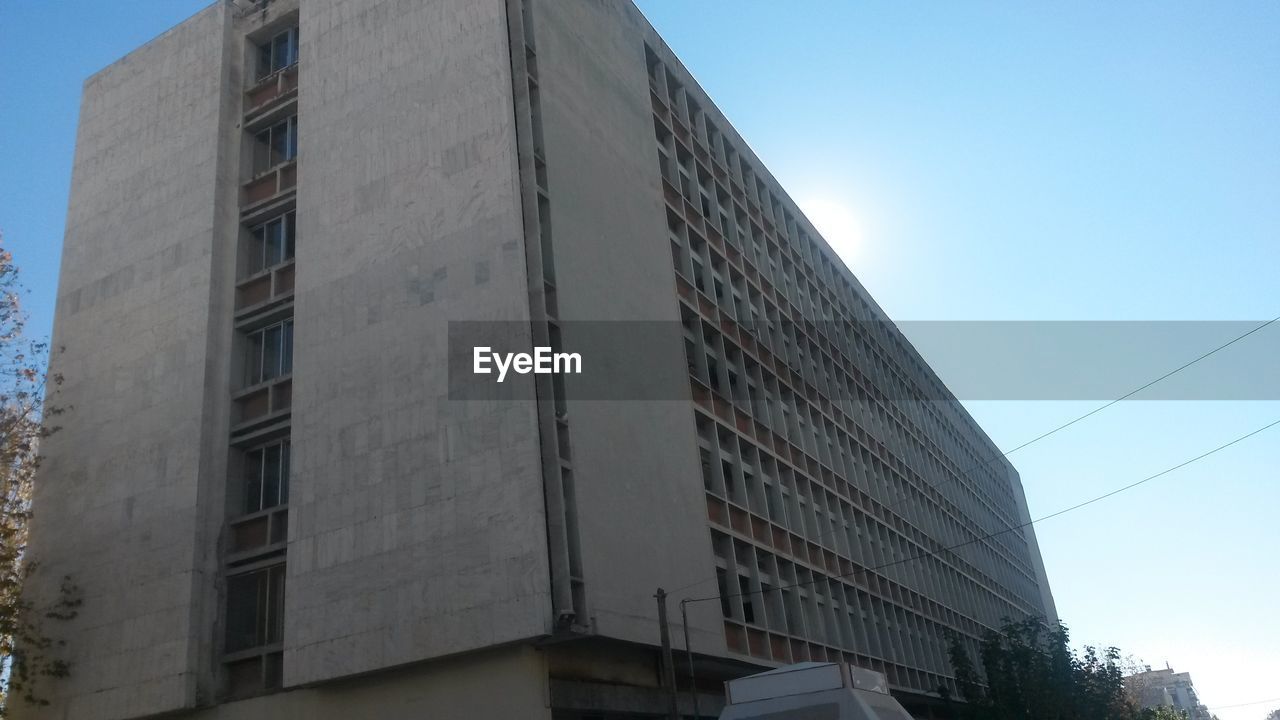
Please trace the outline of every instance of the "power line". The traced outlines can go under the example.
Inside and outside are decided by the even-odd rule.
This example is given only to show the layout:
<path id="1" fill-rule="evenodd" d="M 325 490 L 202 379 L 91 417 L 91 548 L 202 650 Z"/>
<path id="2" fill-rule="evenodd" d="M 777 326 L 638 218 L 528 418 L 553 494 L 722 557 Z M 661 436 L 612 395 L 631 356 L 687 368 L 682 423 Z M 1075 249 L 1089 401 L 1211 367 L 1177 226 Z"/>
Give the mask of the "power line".
<path id="1" fill-rule="evenodd" d="M 1228 709 L 1276 702 L 1280 702 L 1280 697 L 1236 704 L 1210 707 L 1207 709 L 1212 710 Z"/>
<path id="2" fill-rule="evenodd" d="M 1091 411 L 1019 445 L 1010 450 L 1001 453 L 1001 457 L 1005 457 L 1077 423 L 1141 392 L 1248 337 L 1275 323 L 1280 322 L 1280 315 L 1257 326 L 1241 335 L 1223 344 L 1147 383 Z"/>
<path id="3" fill-rule="evenodd" d="M 1014 453 L 1051 436 L 1136 395 L 1252 335 L 1280 321 L 1279 315 L 1218 346 L 1172 370 L 1138 387 L 1133 390 L 1065 423 L 1051 429 L 1007 451 L 1002 451 L 982 462 L 944 481 L 951 482 L 961 477 L 966 477 L 972 472 L 986 467 L 996 460 L 1005 458 Z M 897 501 L 885 505 L 886 509 L 896 508 L 911 497 L 904 495 Z M 936 490 L 942 483 L 930 486 Z"/>
<path id="4" fill-rule="evenodd" d="M 903 563 L 928 557 L 935 557 L 941 552 L 948 552 L 1016 530 L 1020 530 L 1046 520 L 1058 517 L 1101 501 L 1159 478 L 1219 452 L 1280 424 L 1280 420 L 1276 420 L 1268 424 L 1190 459 L 1117 489 L 1075 505 L 1000 531 L 945 547 L 937 551 L 927 551 L 921 554 L 899 559 L 868 568 L 858 568 L 848 573 L 811 580 L 805 582 L 763 590 L 695 598 L 687 598 L 681 602 L 701 602 L 753 595 L 802 587 L 830 579 L 839 579 L 861 572 L 873 572 Z"/>
<path id="5" fill-rule="evenodd" d="M 925 483 L 931 488 L 936 490 L 945 483 L 952 482 L 982 468 L 999 459 L 1005 458 L 1014 453 L 1051 436 L 1143 391 L 1196 364 L 1275 323 L 1280 322 L 1279 315 L 1214 348 L 1149 382 L 1082 415 L 1049 430 L 1007 451 L 1001 451 L 997 448 L 998 454 L 955 475 L 945 478 L 942 482 L 935 484 Z M 713 581 L 715 578 L 706 578 L 672 589 L 671 594 Z M 901 495 L 896 502 L 881 504 L 885 510 L 891 510 L 900 506 L 903 501 L 910 499 L 909 495 Z M 820 544 L 828 539 L 840 530 L 833 529 L 819 535 L 816 541 Z M 993 537 L 1015 528 L 1011 526 L 1005 530 L 985 538 L 977 538 L 964 544 L 969 544 Z"/>

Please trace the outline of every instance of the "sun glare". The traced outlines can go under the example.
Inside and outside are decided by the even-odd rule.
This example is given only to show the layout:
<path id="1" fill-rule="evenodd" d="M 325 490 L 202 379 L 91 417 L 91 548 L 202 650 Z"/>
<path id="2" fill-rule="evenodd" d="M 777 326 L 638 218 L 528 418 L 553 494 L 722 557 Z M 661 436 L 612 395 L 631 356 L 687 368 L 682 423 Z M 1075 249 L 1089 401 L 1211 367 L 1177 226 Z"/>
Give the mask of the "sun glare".
<path id="1" fill-rule="evenodd" d="M 847 204 L 828 198 L 807 198 L 799 202 L 801 209 L 819 232 L 848 264 L 859 258 L 863 237 L 862 225 L 857 215 Z"/>

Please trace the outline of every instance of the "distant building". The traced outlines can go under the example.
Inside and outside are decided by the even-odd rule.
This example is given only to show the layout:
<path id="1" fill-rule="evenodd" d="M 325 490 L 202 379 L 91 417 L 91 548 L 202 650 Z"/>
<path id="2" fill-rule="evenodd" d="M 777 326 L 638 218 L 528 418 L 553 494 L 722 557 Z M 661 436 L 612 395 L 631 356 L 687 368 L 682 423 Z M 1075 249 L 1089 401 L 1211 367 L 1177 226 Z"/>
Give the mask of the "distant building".
<path id="1" fill-rule="evenodd" d="M 1124 679 L 1131 694 L 1143 709 L 1164 706 L 1186 711 L 1191 720 L 1208 720 L 1212 717 L 1208 710 L 1201 702 L 1195 690 L 1189 673 L 1177 673 L 1169 668 L 1138 673 Z"/>

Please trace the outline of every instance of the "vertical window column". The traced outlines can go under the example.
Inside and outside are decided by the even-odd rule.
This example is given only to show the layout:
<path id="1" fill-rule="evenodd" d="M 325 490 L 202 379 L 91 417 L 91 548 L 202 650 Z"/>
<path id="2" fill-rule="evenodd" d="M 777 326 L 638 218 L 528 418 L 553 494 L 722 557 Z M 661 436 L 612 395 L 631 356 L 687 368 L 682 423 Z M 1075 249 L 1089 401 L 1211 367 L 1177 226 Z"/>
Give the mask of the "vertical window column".
<path id="1" fill-rule="evenodd" d="M 226 531 L 221 549 L 223 606 L 218 638 L 222 651 L 222 696 L 231 700 L 278 690 L 282 683 L 290 485 L 292 480 L 291 406 L 294 336 L 293 299 L 296 248 L 299 240 L 295 205 L 298 151 L 297 78 L 301 42 L 296 18 L 271 19 L 272 26 L 253 28 L 262 18 L 245 15 L 249 86 L 245 92 L 243 127 L 241 226 L 238 243 L 231 388 L 233 405 L 226 504 Z"/>

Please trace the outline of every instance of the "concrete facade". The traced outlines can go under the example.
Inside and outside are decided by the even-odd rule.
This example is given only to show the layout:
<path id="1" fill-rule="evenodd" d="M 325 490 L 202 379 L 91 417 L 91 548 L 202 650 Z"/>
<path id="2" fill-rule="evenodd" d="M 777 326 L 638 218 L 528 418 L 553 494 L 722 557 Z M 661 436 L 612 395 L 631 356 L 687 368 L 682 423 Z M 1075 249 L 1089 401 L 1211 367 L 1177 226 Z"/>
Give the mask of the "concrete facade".
<path id="1" fill-rule="evenodd" d="M 557 299 L 567 347 L 590 347 L 593 338 L 573 335 L 599 326 L 574 321 L 659 321 L 675 325 L 680 320 L 668 250 L 658 239 L 665 234 L 662 200 L 655 190 L 652 124 L 643 65 L 636 67 L 637 17 L 617 14 L 625 3 L 532 3 L 537 67 L 542 78 L 541 109 L 547 160 L 547 185 L 555 242 Z M 694 418 L 687 402 L 632 400 L 605 401 L 575 398 L 575 377 L 566 378 L 573 443 L 573 462 L 579 478 L 578 509 L 588 601 L 594 629 L 602 634 L 641 643 L 652 642 L 657 619 L 653 594 L 656 587 L 680 588 L 715 576 L 711 555 L 687 550 L 707 546 L 705 503 L 696 478 L 698 459 Z M 671 346 L 643 363 L 607 357 L 607 346 L 583 351 L 594 360 L 610 363 L 612 383 L 636 389 L 623 397 L 687 397 L 688 380 L 678 334 L 671 333 Z M 709 652 L 724 652 L 723 633 L 715 606 L 705 603 L 689 607 L 696 646 Z M 618 522 L 623 517 L 647 518 L 642 524 Z M 680 383 L 671 391 L 654 386 Z"/>
<path id="2" fill-rule="evenodd" d="M 81 615 L 55 632 L 67 638 L 71 677 L 48 685 L 49 707 L 17 708 L 17 716 L 100 720 L 143 717 L 611 718 L 661 715 L 655 588 L 686 600 L 698 683 L 679 677 L 685 715 L 694 690 L 709 717 L 722 680 L 787 662 L 842 659 L 886 673 L 895 692 L 923 706 L 950 677 L 941 638 L 950 629 L 972 639 L 1006 615 L 1055 615 L 1033 530 L 999 532 L 1030 517 L 1017 473 L 955 401 L 920 400 L 946 391 L 628 0 L 222 0 L 86 82 L 56 320 L 54 369 L 69 379 L 56 402 L 73 408 L 47 446 L 30 547 L 43 568 L 29 592 L 39 603 L 68 575 L 85 591 Z M 520 342 L 594 348 L 580 321 L 650 321 L 671 326 L 645 365 L 602 354 L 625 401 L 579 397 L 575 379 L 510 378 L 512 400 L 450 399 L 450 321 L 515 321 Z M 272 226 L 291 227 L 288 257 L 247 264 Z M 747 306 L 780 335 L 746 334 Z M 278 470 L 288 491 L 265 499 Z"/>
<path id="3" fill-rule="evenodd" d="M 1179 673 L 1168 668 L 1136 673 L 1124 679 L 1126 689 L 1141 709 L 1152 709 L 1166 707 L 1185 712 L 1189 720 L 1210 720 L 1213 716 L 1201 701 L 1195 689 L 1189 673 L 1185 672 Z"/>
<path id="4" fill-rule="evenodd" d="M 285 642 L 285 685 L 310 683 L 546 634 L 551 614 L 535 406 L 448 402 L 447 319 L 528 319 L 505 13 L 502 3 L 385 1 L 375 2 L 305 2 L 300 33 L 307 41 L 301 73 L 298 279 L 293 443 L 297 478 L 292 498 Z M 476 266 L 486 267 L 488 280 L 478 282 Z"/>
<path id="5" fill-rule="evenodd" d="M 373 677 L 358 678 L 226 704 L 196 711 L 184 716 L 197 720 L 256 720 L 262 718 L 285 720 L 312 720 L 316 718 L 438 718 L 442 720 L 474 720 L 478 718 L 516 718 L 534 720 L 550 720 L 545 658 L 528 646 L 481 651 L 451 662 L 434 663 L 382 672 Z"/>
<path id="6" fill-rule="evenodd" d="M 207 601 L 202 559 L 211 540 L 201 533 L 202 485 L 216 473 L 217 459 L 209 455 L 207 437 L 218 434 L 225 454 L 225 426 L 215 427 L 226 384 L 218 367 L 228 348 L 212 335 L 215 254 L 224 93 L 225 11 L 214 5 L 86 82 L 56 314 L 55 347 L 66 348 L 53 359 L 52 370 L 69 378 L 57 402 L 72 409 L 67 422 L 43 447 L 47 460 L 34 501 L 43 517 L 31 527 L 32 557 L 42 564 L 31 595 L 45 598 L 68 573 L 82 589 L 84 606 L 71 631 L 71 660 L 83 670 L 59 685 L 58 710 L 74 717 L 133 717 L 188 706 L 196 700 L 196 662 L 209 633 L 198 624 Z"/>

